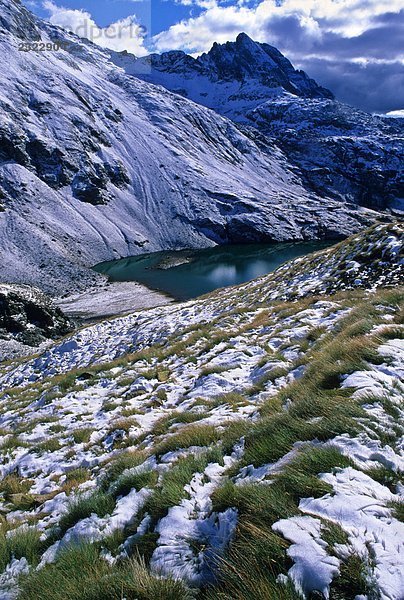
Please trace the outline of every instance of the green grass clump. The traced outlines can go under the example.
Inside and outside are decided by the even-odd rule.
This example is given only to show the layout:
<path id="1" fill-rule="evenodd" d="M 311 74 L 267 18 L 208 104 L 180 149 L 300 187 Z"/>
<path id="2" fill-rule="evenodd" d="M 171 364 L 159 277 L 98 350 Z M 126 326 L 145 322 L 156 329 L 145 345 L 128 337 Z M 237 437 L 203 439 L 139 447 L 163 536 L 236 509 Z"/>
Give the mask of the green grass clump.
<path id="1" fill-rule="evenodd" d="M 365 473 L 374 480 L 383 485 L 387 487 L 395 494 L 397 490 L 397 486 L 400 482 L 401 478 L 400 474 L 393 471 L 382 465 L 366 469 Z"/>
<path id="2" fill-rule="evenodd" d="M 301 596 L 295 591 L 291 583 L 281 584 L 276 581 L 278 575 L 288 569 L 286 554 L 288 543 L 279 536 L 265 528 L 259 527 L 247 521 L 238 529 L 238 539 L 232 546 L 226 558 L 217 560 L 218 581 L 216 586 L 209 589 L 206 594 L 207 600 L 301 600 Z"/>
<path id="3" fill-rule="evenodd" d="M 18 494 L 26 494 L 30 489 L 34 481 L 28 479 L 24 479 L 16 473 L 9 473 L 0 483 L 0 493 L 3 493 L 5 500 L 9 500 L 11 495 Z"/>
<path id="4" fill-rule="evenodd" d="M 202 473 L 208 464 L 214 462 L 221 462 L 222 455 L 219 449 L 214 449 L 203 453 L 199 457 L 191 456 L 180 458 L 174 466 L 170 470 L 165 473 L 161 483 L 146 503 L 145 509 L 152 517 L 155 522 L 166 515 L 170 507 L 178 505 L 183 498 L 187 497 L 187 493 L 184 488 L 192 479 L 195 473 Z"/>
<path id="5" fill-rule="evenodd" d="M 333 487 L 319 479 L 317 475 L 321 473 L 327 473 L 332 472 L 335 467 L 344 468 L 352 465 L 352 461 L 347 457 L 342 455 L 338 449 L 329 445 L 328 447 L 310 447 L 303 450 L 287 465 L 283 469 L 280 474 L 276 476 L 276 480 L 282 487 L 288 495 L 298 503 L 301 498 L 310 497 L 319 497 L 333 491 Z"/>
<path id="6" fill-rule="evenodd" d="M 70 484 L 71 483 L 77 484 L 83 483 L 89 479 L 90 479 L 91 475 L 90 471 L 83 467 L 79 467 L 66 473 L 66 482 Z"/>
<path id="7" fill-rule="evenodd" d="M 81 428 L 83 429 L 78 429 L 72 432 L 73 439 L 76 444 L 87 443 L 89 442 L 91 435 L 92 434 L 94 430 L 91 428 Z"/>
<path id="8" fill-rule="evenodd" d="M 216 427 L 212 425 L 193 425 L 191 424 L 174 434 L 163 439 L 155 448 L 155 453 L 160 456 L 168 452 L 178 450 L 184 448 L 188 448 L 192 446 L 207 446 L 220 440 L 220 433 Z"/>
<path id="9" fill-rule="evenodd" d="M 158 477 L 157 471 L 145 471 L 138 473 L 132 473 L 128 472 L 127 474 L 123 473 L 110 487 L 110 492 L 115 499 L 119 497 L 129 494 L 132 489 L 136 489 L 138 491 L 145 487 L 154 487 L 157 481 Z"/>
<path id="10" fill-rule="evenodd" d="M 378 600 L 380 596 L 376 590 L 374 585 L 369 576 L 369 570 L 361 557 L 355 553 L 352 553 L 340 563 L 340 575 L 333 580 L 330 590 L 330 600 L 345 600 L 348 598 L 354 598 L 360 595 L 365 595 L 371 600 Z"/>
<path id="11" fill-rule="evenodd" d="M 32 447 L 32 452 L 40 453 L 47 452 L 55 452 L 61 449 L 60 441 L 56 438 L 49 438 L 49 439 L 43 442 L 42 442 L 33 448 Z"/>
<path id="12" fill-rule="evenodd" d="M 347 544 L 349 539 L 348 534 L 344 531 L 340 525 L 331 521 L 323 521 L 323 524 L 321 532 L 321 538 L 326 542 L 329 547 L 329 552 L 333 552 L 334 545 L 339 544 Z"/>
<path id="13" fill-rule="evenodd" d="M 236 368 L 236 365 L 228 364 L 217 365 L 213 364 L 214 365 L 207 365 L 202 368 L 200 372 L 200 377 L 205 377 L 209 375 L 216 374 L 220 374 L 232 369 Z"/>
<path id="14" fill-rule="evenodd" d="M 172 411 L 172 412 L 162 417 L 154 424 L 153 431 L 153 435 L 158 436 L 163 435 L 168 432 L 171 426 L 175 424 L 191 424 L 203 419 L 209 415 L 205 412 L 177 411 Z"/>
<path id="15" fill-rule="evenodd" d="M 26 558 L 29 564 L 36 566 L 39 562 L 39 558 L 43 545 L 40 539 L 41 533 L 39 530 L 33 527 L 23 526 L 15 530 L 9 531 L 7 527 L 3 524 L 0 528 L 0 570 L 2 573 L 13 557 L 17 559 Z"/>
<path id="16" fill-rule="evenodd" d="M 169 578 L 162 578 L 151 575 L 142 560 L 134 559 L 123 561 L 117 566 L 113 567 L 106 561 L 99 556 L 99 551 L 95 545 L 85 544 L 78 546 L 74 546 L 62 553 L 55 564 L 48 565 L 39 571 L 33 571 L 27 577 L 20 579 L 20 589 L 19 600 L 90 600 L 147 600 L 192 600 L 193 596 L 180 581 Z"/>
<path id="17" fill-rule="evenodd" d="M 124 471 L 141 465 L 147 459 L 147 453 L 140 451 L 126 451 L 110 462 L 105 473 L 101 478 L 99 484 L 100 491 L 104 492 L 108 491 L 112 483 L 116 481 Z"/>
<path id="18" fill-rule="evenodd" d="M 387 505 L 391 508 L 393 516 L 398 520 L 402 522 L 404 522 L 404 502 L 400 501 L 392 501 Z"/>
<path id="19" fill-rule="evenodd" d="M 115 506 L 115 499 L 110 495 L 98 490 L 89 496 L 81 495 L 77 496 L 71 501 L 68 512 L 63 515 L 60 520 L 59 525 L 62 535 L 70 528 L 72 527 L 81 520 L 89 517 L 93 514 L 97 514 L 100 518 L 112 512 Z"/>

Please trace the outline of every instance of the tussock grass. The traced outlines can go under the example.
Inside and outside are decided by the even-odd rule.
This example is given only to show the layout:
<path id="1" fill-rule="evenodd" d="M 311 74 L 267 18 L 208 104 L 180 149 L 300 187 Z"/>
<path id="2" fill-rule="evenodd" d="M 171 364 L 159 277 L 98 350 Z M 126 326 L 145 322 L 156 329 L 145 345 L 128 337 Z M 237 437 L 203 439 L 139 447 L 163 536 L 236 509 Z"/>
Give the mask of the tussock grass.
<path id="1" fill-rule="evenodd" d="M 355 598 L 356 596 L 365 595 L 371 600 L 378 600 L 380 597 L 378 592 L 376 591 L 375 586 L 369 576 L 369 568 L 358 554 L 352 552 L 349 556 L 342 561 L 340 565 L 340 575 L 333 580 L 330 592 L 330 600 L 344 600 L 347 598 Z"/>
<path id="2" fill-rule="evenodd" d="M 158 474 L 156 471 L 145 471 L 138 473 L 123 473 L 110 487 L 110 492 L 115 499 L 121 496 L 127 495 L 133 489 L 139 490 L 145 487 L 154 487 L 157 482 Z"/>
<path id="3" fill-rule="evenodd" d="M 23 526 L 10 531 L 8 525 L 4 523 L 0 525 L 0 568 L 2 572 L 13 558 L 20 559 L 25 557 L 30 564 L 35 566 L 38 563 L 40 554 L 43 549 L 43 544 L 40 539 L 41 533 L 39 530 L 33 527 Z"/>
<path id="4" fill-rule="evenodd" d="M 81 484 L 91 479 L 91 472 L 85 468 L 80 467 L 69 471 L 66 474 L 66 479 L 63 485 L 63 489 L 67 494 L 76 488 Z"/>
<path id="5" fill-rule="evenodd" d="M 217 364 L 213 364 L 211 365 L 207 365 L 201 368 L 200 373 L 200 377 L 206 377 L 213 374 L 220 374 L 235 368 L 238 366 L 234 364 L 223 364 L 219 365 Z"/>
<path id="6" fill-rule="evenodd" d="M 147 453 L 142 451 L 134 451 L 128 450 L 118 456 L 119 457 L 113 459 L 108 465 L 105 473 L 100 477 L 99 486 L 100 491 L 106 493 L 112 484 L 117 481 L 124 471 L 140 465 L 147 459 Z"/>
<path id="7" fill-rule="evenodd" d="M 164 435 L 174 424 L 191 424 L 201 420 L 208 416 L 208 413 L 204 412 L 178 411 L 173 411 L 168 414 L 160 418 L 154 425 L 152 433 L 153 435 L 158 436 Z"/>
<path id="8" fill-rule="evenodd" d="M 262 420 L 252 427 L 245 440 L 246 447 L 242 462 L 246 465 L 251 464 L 258 466 L 270 462 L 274 462 L 279 459 L 292 449 L 294 444 L 298 441 L 308 441 L 314 439 L 326 440 L 336 434 L 346 432 L 343 419 L 340 414 L 332 418 L 323 418 L 314 422 L 308 422 L 304 419 L 292 416 L 285 412 Z"/>
<path id="9" fill-rule="evenodd" d="M 103 493 L 104 492 L 98 490 L 89 496 L 80 494 L 71 501 L 68 512 L 63 515 L 59 522 L 59 526 L 61 535 L 65 535 L 63 534 L 81 520 L 89 517 L 93 514 L 97 514 L 99 517 L 103 517 L 112 512 L 115 506 L 115 500 L 111 495 Z"/>
<path id="10" fill-rule="evenodd" d="M 212 425 L 195 425 L 191 424 L 172 435 L 167 436 L 156 445 L 154 449 L 156 455 L 161 456 L 168 452 L 184 448 L 188 448 L 192 446 L 208 446 L 220 440 L 220 433 L 216 427 Z"/>
<path id="11" fill-rule="evenodd" d="M 391 508 L 393 516 L 397 519 L 402 522 L 404 522 L 404 501 L 392 501 L 387 505 Z"/>
<path id="12" fill-rule="evenodd" d="M 174 466 L 169 469 L 164 475 L 161 483 L 146 503 L 144 510 L 150 514 L 156 523 L 159 519 L 165 516 L 169 508 L 179 504 L 183 498 L 187 496 L 184 486 L 188 484 L 196 473 L 201 473 L 210 462 L 222 462 L 222 453 L 217 449 L 205 452 L 198 456 L 189 456 L 184 458 L 180 458 Z"/>
<path id="13" fill-rule="evenodd" d="M 59 439 L 58 440 L 56 437 L 52 437 L 38 444 L 34 447 L 32 448 L 32 452 L 40 453 L 47 452 L 55 452 L 58 450 L 60 450 L 61 446 Z"/>
<path id="14" fill-rule="evenodd" d="M 72 547 L 61 554 L 56 564 L 48 565 L 39 571 L 33 571 L 28 577 L 21 579 L 19 600 L 68 600 L 121 600 L 125 598 L 129 600 L 192 600 L 193 596 L 180 581 L 152 576 L 141 559 L 133 559 L 121 562 L 118 566 L 113 568 L 109 563 L 100 557 L 95 545 L 86 544 Z"/>
<path id="15" fill-rule="evenodd" d="M 21 477 L 16 473 L 11 473 L 4 478 L 4 479 L 0 481 L 0 491 L 3 495 L 5 500 L 9 500 L 11 495 L 18 494 L 26 494 L 29 490 L 33 484 L 33 480 L 25 479 Z"/>
<path id="16" fill-rule="evenodd" d="M 239 523 L 235 540 L 224 560 L 218 560 L 220 584 L 215 590 L 208 591 L 208 599 L 230 598 L 258 598 L 257 593 L 267 593 L 272 595 L 261 597 L 295 599 L 300 597 L 290 585 L 284 587 L 277 585 L 276 578 L 281 573 L 285 573 L 291 565 L 286 555 L 286 550 L 289 544 L 280 536 L 274 533 L 271 528 L 276 521 L 299 514 L 298 504 L 301 497 L 313 496 L 317 497 L 332 491 L 332 487 L 318 479 L 318 474 L 322 472 L 330 472 L 336 467 L 350 466 L 350 460 L 345 457 L 334 447 L 308 446 L 299 451 L 289 464 L 285 466 L 279 474 L 273 476 L 271 485 L 249 483 L 242 485 L 236 485 L 229 479 L 220 487 L 215 490 L 212 497 L 214 510 L 223 511 L 230 507 L 237 508 L 239 515 Z M 337 527 L 327 523 L 328 528 L 324 528 L 324 539 L 329 545 L 346 541 L 345 536 Z M 254 585 L 259 581 L 258 588 Z"/>
<path id="17" fill-rule="evenodd" d="M 382 465 L 365 470 L 365 473 L 370 477 L 379 483 L 389 488 L 393 493 L 397 493 L 397 486 L 401 480 L 401 474 L 395 472 Z"/>
<path id="18" fill-rule="evenodd" d="M 333 491 L 332 487 L 317 477 L 319 473 L 326 472 L 332 472 L 335 467 L 343 468 L 354 465 L 348 457 L 342 455 L 338 449 L 331 446 L 326 447 L 309 447 L 298 453 L 292 462 L 285 466 L 280 474 L 275 479 L 289 497 L 290 497 L 298 504 L 300 498 L 311 497 L 320 497 Z"/>
<path id="19" fill-rule="evenodd" d="M 94 430 L 91 428 L 81 428 L 83 429 L 78 429 L 72 432 L 73 439 L 75 444 L 88 443 L 92 434 Z"/>
<path id="20" fill-rule="evenodd" d="M 300 596 L 294 589 L 291 583 L 281 584 L 276 581 L 277 576 L 288 568 L 288 561 L 285 554 L 288 544 L 285 540 L 264 527 L 260 527 L 246 520 L 239 528 L 237 542 L 233 544 L 226 558 L 217 558 L 218 576 L 218 583 L 215 587 L 207 590 L 206 599 L 211 600 L 300 600 Z"/>
<path id="21" fill-rule="evenodd" d="M 322 523 L 321 537 L 328 545 L 328 550 L 330 553 L 334 553 L 333 547 L 338 544 L 348 544 L 349 538 L 348 534 L 344 531 L 340 525 L 332 521 L 324 520 L 323 518 Z"/>

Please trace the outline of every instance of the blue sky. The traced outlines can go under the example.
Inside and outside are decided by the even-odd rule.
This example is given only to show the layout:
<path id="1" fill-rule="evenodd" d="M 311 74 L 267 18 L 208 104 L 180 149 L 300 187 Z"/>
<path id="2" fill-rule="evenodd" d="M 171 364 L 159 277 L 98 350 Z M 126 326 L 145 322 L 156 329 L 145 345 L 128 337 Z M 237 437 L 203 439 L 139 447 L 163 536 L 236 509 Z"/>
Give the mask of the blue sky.
<path id="1" fill-rule="evenodd" d="M 192 4 L 186 5 L 168 0 L 159 1 L 141 0 L 137 1 L 131 0 L 64 0 L 61 2 L 55 1 L 56 5 L 69 9 L 80 10 L 84 10 L 90 13 L 98 25 L 102 27 L 106 27 L 111 24 L 130 15 L 136 14 L 139 21 L 143 24 L 151 26 L 150 35 L 152 36 L 165 30 L 175 23 L 201 13 L 201 8 Z M 35 2 L 25 1 L 24 3 L 38 15 L 44 18 L 49 17 L 49 11 L 44 8 L 42 2 Z"/>
<path id="2" fill-rule="evenodd" d="M 220 43 L 234 40 L 242 30 L 256 41 L 269 43 L 279 48 L 293 63 L 335 93 L 338 99 L 372 112 L 383 112 L 404 109 L 404 0 L 116 0 L 22 0 L 26 5 L 38 15 L 90 39 L 99 44 L 119 51 L 126 50 L 140 56 L 148 53 L 179 49 L 194 54 L 209 50 L 215 40 Z"/>

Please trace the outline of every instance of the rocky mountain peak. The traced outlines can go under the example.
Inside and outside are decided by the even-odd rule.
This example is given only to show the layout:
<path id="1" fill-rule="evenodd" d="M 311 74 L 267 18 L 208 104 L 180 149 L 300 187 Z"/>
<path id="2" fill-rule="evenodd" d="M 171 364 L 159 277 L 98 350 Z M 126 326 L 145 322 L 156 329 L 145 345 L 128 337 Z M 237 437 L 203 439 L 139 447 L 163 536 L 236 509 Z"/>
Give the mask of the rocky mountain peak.
<path id="1" fill-rule="evenodd" d="M 299 97 L 335 99 L 332 92 L 321 86 L 304 72 L 295 69 L 290 61 L 276 48 L 268 44 L 252 40 L 246 33 L 241 32 L 234 42 L 215 43 L 209 51 L 195 58 L 181 51 L 171 51 L 160 54 L 153 54 L 138 59 L 127 53 L 111 53 L 112 61 L 125 69 L 128 73 L 178 91 L 178 82 L 167 79 L 167 75 L 182 75 L 188 80 L 203 78 L 205 83 L 199 80 L 196 87 L 200 90 L 209 84 L 234 84 L 234 86 L 253 86 L 255 95 L 265 98 L 276 89 Z M 180 87 L 187 97 L 198 100 L 182 81 Z"/>
<path id="2" fill-rule="evenodd" d="M 195 61 L 207 69 L 218 79 L 227 81 L 234 80 L 242 82 L 252 79 L 267 87 L 280 87 L 293 95 L 314 98 L 334 98 L 331 91 L 319 85 L 302 71 L 296 70 L 288 59 L 283 56 L 281 52 L 269 44 L 253 41 L 246 33 L 242 32 L 237 37 L 235 42 L 227 42 L 223 44 L 214 43 L 209 52 L 202 55 Z"/>

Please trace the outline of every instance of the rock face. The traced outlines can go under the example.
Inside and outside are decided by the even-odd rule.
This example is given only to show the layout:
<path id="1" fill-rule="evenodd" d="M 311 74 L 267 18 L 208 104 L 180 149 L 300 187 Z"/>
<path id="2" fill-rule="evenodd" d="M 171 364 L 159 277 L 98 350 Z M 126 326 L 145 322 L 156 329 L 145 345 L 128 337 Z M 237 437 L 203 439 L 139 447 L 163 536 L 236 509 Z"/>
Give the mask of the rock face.
<path id="1" fill-rule="evenodd" d="M 343 237 L 371 223 L 377 214 L 308 192 L 301 177 L 273 142 L 251 127 L 243 131 L 229 120 L 176 94 L 128 75 L 111 61 L 109 53 L 31 15 L 20 3 L 13 0 L 0 0 L 0 49 L 7 62 L 0 75 L 0 259 L 2 281 L 32 284 L 52 294 L 79 289 L 99 280 L 89 267 L 101 261 L 157 250 L 208 246 L 218 243 L 275 241 Z M 291 72 L 292 66 L 269 49 L 277 76 L 292 79 L 302 95 L 321 99 L 330 95 L 302 74 Z M 18 51 L 20 41 L 39 37 L 43 43 L 62 41 L 69 46 L 58 51 Z M 218 77 L 223 69 L 223 61 L 204 58 L 215 63 Z M 242 67 L 247 70 L 249 49 Z"/>
<path id="2" fill-rule="evenodd" d="M 58 307 L 52 303 L 51 299 L 38 290 L 29 286 L 0 284 L 0 338 L 3 342 L 8 341 L 30 346 L 38 346 L 47 339 L 55 339 L 64 335 L 73 330 L 73 325 Z M 1 343 L 0 345 L 0 358 L 1 356 Z"/>
<path id="3" fill-rule="evenodd" d="M 270 148 L 273 143 L 283 151 L 289 161 L 296 169 L 307 190 L 345 202 L 349 202 L 379 210 L 404 211 L 404 185 L 401 166 L 404 160 L 403 145 L 403 120 L 372 116 L 336 101 L 330 91 L 320 86 L 303 72 L 295 70 L 291 64 L 275 47 L 255 42 L 245 34 L 240 34 L 235 42 L 221 45 L 215 43 L 210 51 L 195 59 L 181 52 L 172 52 L 136 59 L 127 54 L 112 54 L 112 59 L 129 73 L 145 80 L 156 83 L 206 106 L 248 128 L 254 127 L 264 134 L 263 145 Z"/>

